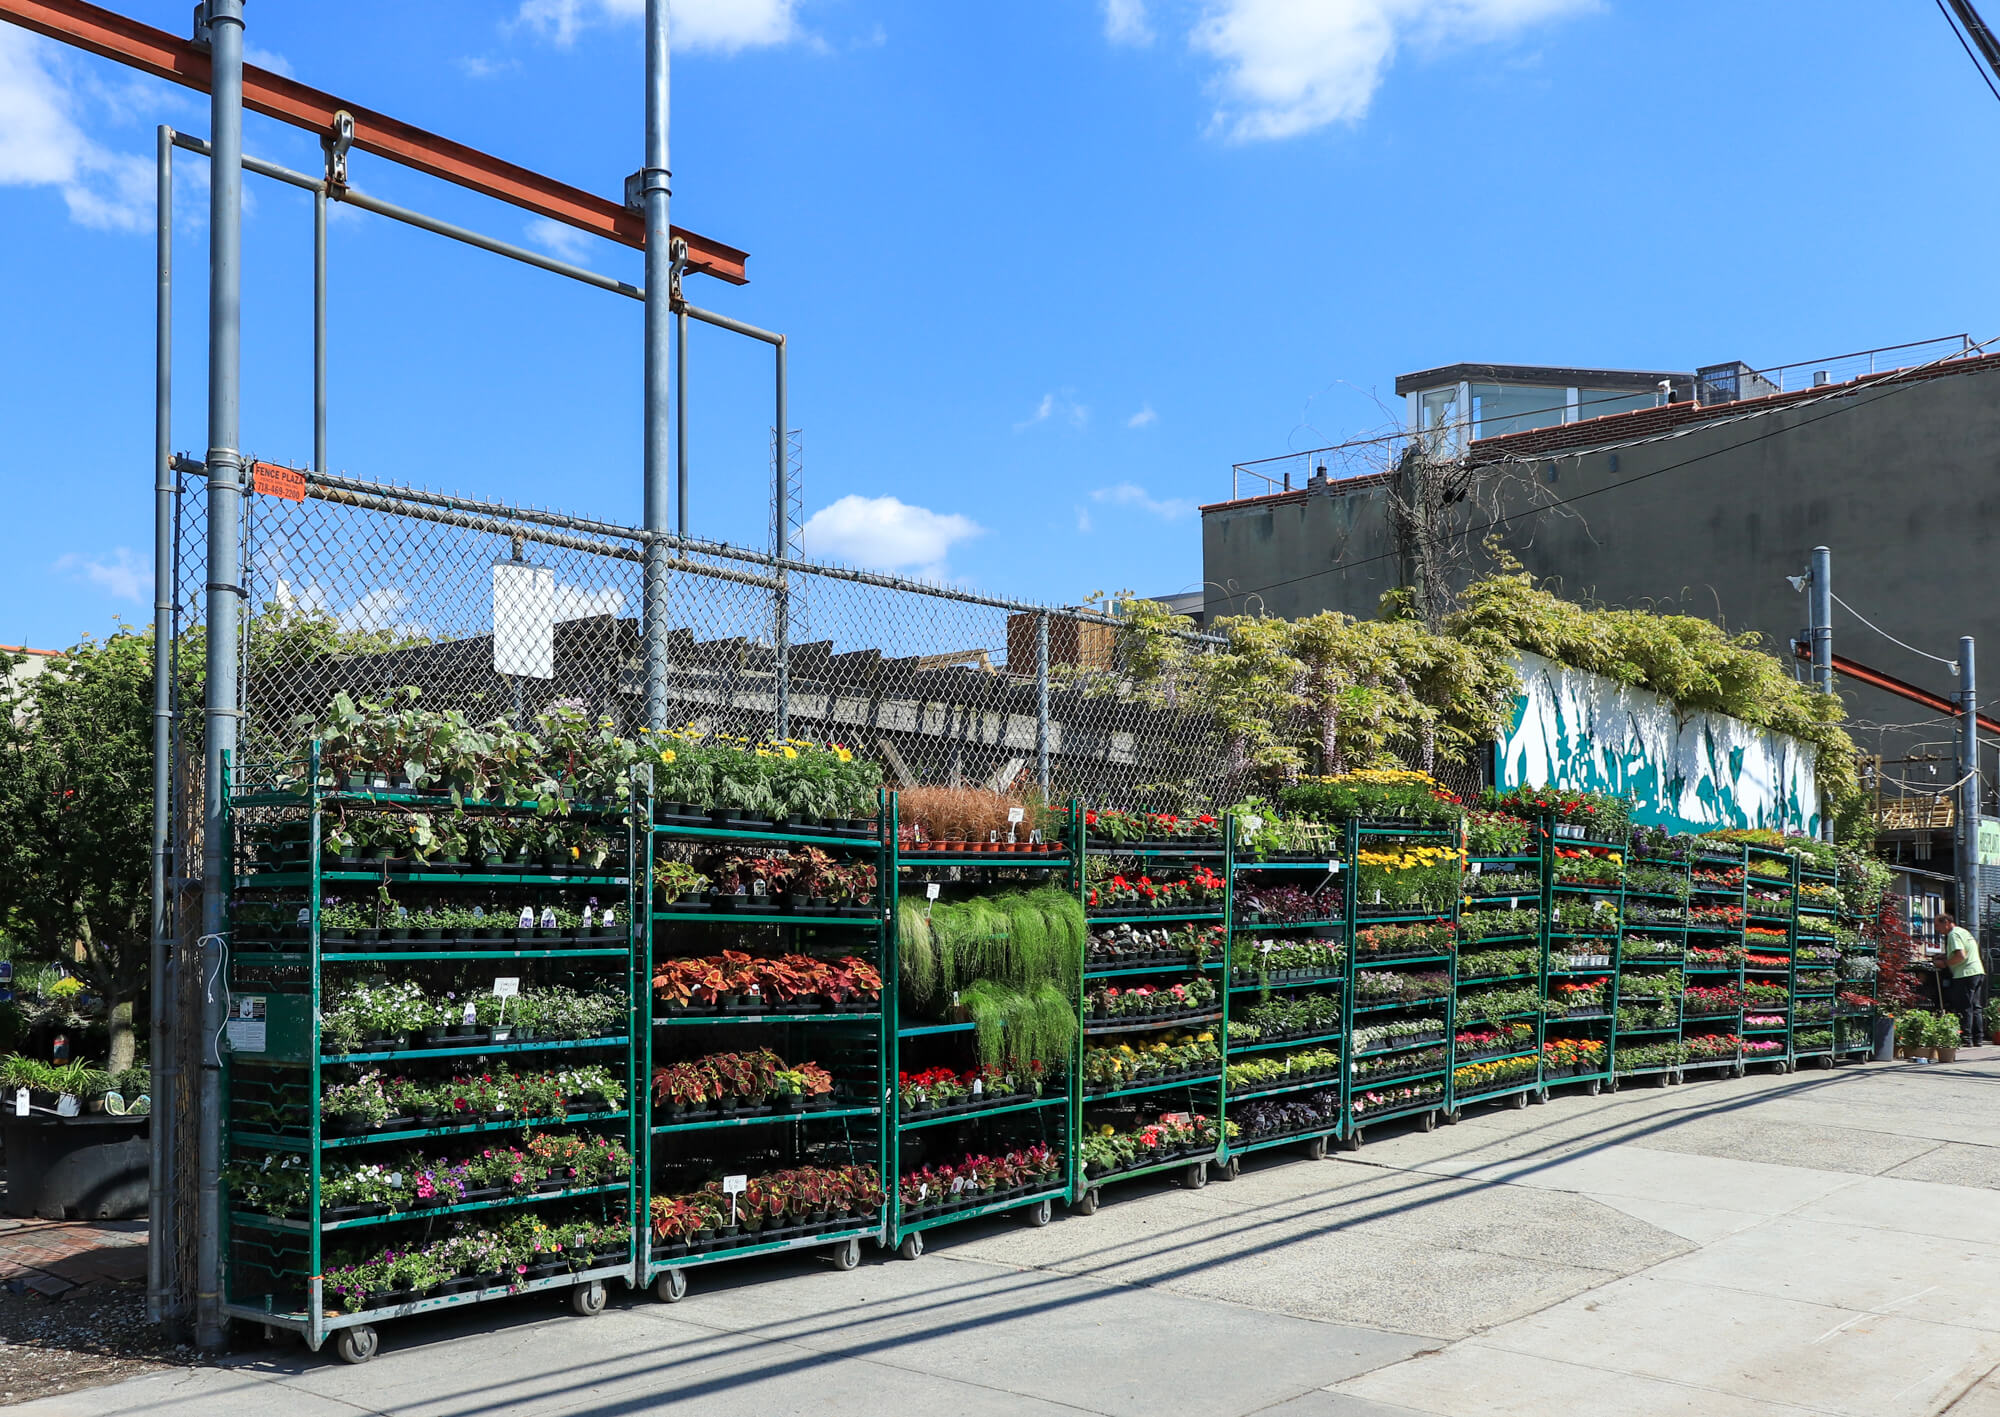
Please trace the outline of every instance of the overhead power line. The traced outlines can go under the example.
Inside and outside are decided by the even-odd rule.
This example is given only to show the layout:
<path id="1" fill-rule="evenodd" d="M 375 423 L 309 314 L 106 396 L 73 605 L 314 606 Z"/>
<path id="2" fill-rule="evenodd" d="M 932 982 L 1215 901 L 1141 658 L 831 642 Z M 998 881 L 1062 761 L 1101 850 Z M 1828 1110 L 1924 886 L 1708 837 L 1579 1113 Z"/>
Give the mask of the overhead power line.
<path id="1" fill-rule="evenodd" d="M 1979 72 L 1982 79 L 1996 100 L 2000 100 L 2000 87 L 1995 86 L 1995 79 L 2000 76 L 2000 41 L 1979 15 L 1970 0 L 1936 0 L 1937 6 L 1958 41 Z"/>

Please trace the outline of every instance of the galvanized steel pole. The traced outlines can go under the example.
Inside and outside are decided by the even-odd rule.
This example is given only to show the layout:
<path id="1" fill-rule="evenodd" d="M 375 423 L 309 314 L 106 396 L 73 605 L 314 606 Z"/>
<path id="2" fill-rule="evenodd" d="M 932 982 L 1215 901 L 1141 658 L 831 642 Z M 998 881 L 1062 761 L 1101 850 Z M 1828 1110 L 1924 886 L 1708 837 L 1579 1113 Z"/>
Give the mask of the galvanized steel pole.
<path id="1" fill-rule="evenodd" d="M 1823 545 L 1812 550 L 1809 584 L 1810 646 L 1814 684 L 1822 694 L 1834 694 L 1832 652 L 1830 550 Z M 1830 842 L 1833 838 L 1833 823 L 1822 809 L 1822 837 Z"/>
<path id="2" fill-rule="evenodd" d="M 314 443 L 313 466 L 315 471 L 327 472 L 326 449 L 327 376 L 327 191 L 322 183 L 313 193 L 314 229 L 314 363 L 313 374 L 314 396 Z"/>
<path id="3" fill-rule="evenodd" d="M 1961 708 L 1958 797 L 1960 826 L 1958 923 L 1977 935 L 1981 915 L 1978 891 L 1978 840 L 1981 811 L 1981 791 L 1974 638 L 1962 636 L 1959 646 L 1959 697 Z"/>
<path id="4" fill-rule="evenodd" d="M 775 342 L 775 414 L 776 418 L 774 496 L 775 500 L 774 550 L 779 558 L 774 595 L 775 711 L 775 737 L 780 740 L 790 737 L 789 612 L 788 574 L 782 563 L 794 557 L 790 525 L 787 340 L 780 335 Z"/>
<path id="5" fill-rule="evenodd" d="M 160 1103 L 154 1110 L 150 1138 L 147 1318 L 155 1324 L 166 1320 L 171 1303 L 166 1258 L 176 1248 L 173 1236 L 177 1217 L 171 1204 L 177 1071 L 169 1026 L 174 993 L 169 986 L 171 799 L 172 644 L 170 634 L 175 586 L 174 472 L 171 445 L 172 270 L 173 146 L 171 129 L 162 124 L 157 131 L 155 499 L 155 570 L 152 753 L 152 857 L 150 909 L 149 1027 L 154 1089 Z"/>
<path id="6" fill-rule="evenodd" d="M 689 523 L 689 472 L 687 360 L 688 356 L 688 317 L 683 309 L 676 313 L 675 394 L 674 419 L 677 447 L 676 490 L 677 511 L 675 524 L 678 536 L 685 538 L 691 535 Z"/>
<path id="7" fill-rule="evenodd" d="M 646 0 L 645 162 L 638 182 L 645 224 L 644 407 L 644 530 L 650 535 L 643 549 L 643 621 L 647 726 L 658 732 L 668 727 L 669 546 L 650 536 L 670 532 L 671 477 L 669 353 L 672 336 L 672 245 L 669 220 L 669 120 L 670 6 L 667 0 Z"/>
<path id="8" fill-rule="evenodd" d="M 240 448 L 242 112 L 244 0 L 208 0 L 205 9 L 211 48 L 211 116 L 208 467 L 208 531 L 204 805 L 202 1058 L 200 1072 L 196 1340 L 203 1349 L 221 1347 L 227 1333 L 222 1313 L 219 1202 L 220 1136 L 220 1061 L 217 1045 L 226 1003 L 220 992 L 221 941 L 225 918 L 223 886 L 228 845 L 222 755 L 234 756 L 238 724 L 239 609 L 242 596 L 239 533 L 243 491 Z"/>

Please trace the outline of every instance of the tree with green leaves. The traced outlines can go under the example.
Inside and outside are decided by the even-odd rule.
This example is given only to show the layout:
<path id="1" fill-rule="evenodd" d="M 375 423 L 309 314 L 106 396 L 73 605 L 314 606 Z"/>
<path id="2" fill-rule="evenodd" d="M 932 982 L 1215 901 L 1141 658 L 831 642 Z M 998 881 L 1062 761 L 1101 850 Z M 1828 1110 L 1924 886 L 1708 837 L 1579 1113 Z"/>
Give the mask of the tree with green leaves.
<path id="1" fill-rule="evenodd" d="M 107 1068 L 115 1072 L 131 1066 L 135 1055 L 134 1015 L 146 983 L 150 946 L 152 634 L 122 631 L 102 641 L 87 638 L 30 679 L 0 683 L 0 908 L 28 938 L 30 952 L 71 966 L 106 1004 L 109 1033 Z"/>

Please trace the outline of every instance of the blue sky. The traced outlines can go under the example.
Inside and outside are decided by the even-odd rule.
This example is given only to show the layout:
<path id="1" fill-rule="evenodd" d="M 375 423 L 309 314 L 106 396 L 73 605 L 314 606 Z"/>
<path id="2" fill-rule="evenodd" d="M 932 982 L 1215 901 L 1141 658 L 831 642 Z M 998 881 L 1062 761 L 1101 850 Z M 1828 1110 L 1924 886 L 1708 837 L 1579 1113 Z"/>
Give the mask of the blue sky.
<path id="1" fill-rule="evenodd" d="M 1926 0 L 1831 0 L 1812 6 L 1586 0 L 1031 0 L 981 6 L 822 0 L 682 0 L 674 85 L 675 219 L 753 253 L 748 288 L 697 281 L 700 302 L 789 334 L 815 548 L 831 556 L 1064 603 L 1103 588 L 1168 593 L 1200 580 L 1197 504 L 1227 496 L 1229 464 L 1380 430 L 1396 373 L 1463 359 L 1682 369 L 1736 357 L 1762 365 L 1956 332 L 1992 335 L 1995 102 Z M 150 613 L 153 124 L 206 130 L 205 99 L 0 27 L 0 410 L 9 516 L 0 520 L 0 642 L 56 647 Z M 333 223 L 330 457 L 336 469 L 636 521 L 641 478 L 637 305 L 350 211 Z M 640 161 L 640 0 L 351 0 L 331 25 L 323 8 L 250 0 L 252 50 L 306 81 L 611 196 Z M 256 181 L 246 229 L 245 447 L 274 462 L 310 457 L 310 219 L 304 195 Z M 767 514 L 768 354 L 716 332 L 696 332 L 694 531 L 759 543 Z M 541 228 L 521 213 L 357 156 L 356 186 L 638 280 L 636 254 Z M 203 448 L 202 164 L 182 159 L 176 446 Z M 249 151 L 307 169 L 318 161 L 312 138 L 252 116 Z M 182 33 L 186 0 L 114 0 L 121 12 Z"/>

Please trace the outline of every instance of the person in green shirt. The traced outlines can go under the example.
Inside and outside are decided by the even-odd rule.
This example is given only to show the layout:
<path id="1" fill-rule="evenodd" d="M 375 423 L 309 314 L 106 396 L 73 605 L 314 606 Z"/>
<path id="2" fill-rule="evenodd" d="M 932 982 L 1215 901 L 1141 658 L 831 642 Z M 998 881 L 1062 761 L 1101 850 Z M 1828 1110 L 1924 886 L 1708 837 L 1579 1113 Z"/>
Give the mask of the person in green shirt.
<path id="1" fill-rule="evenodd" d="M 1985 968 L 1979 943 L 1972 933 L 1957 924 L 1953 914 L 1948 911 L 1942 914 L 1941 922 L 1945 929 L 1944 962 L 1949 970 L 1950 978 L 1947 988 L 1947 1007 L 1960 1016 L 1963 1041 L 1969 1046 L 1984 1039 L 1983 1020 L 1987 982 Z"/>

